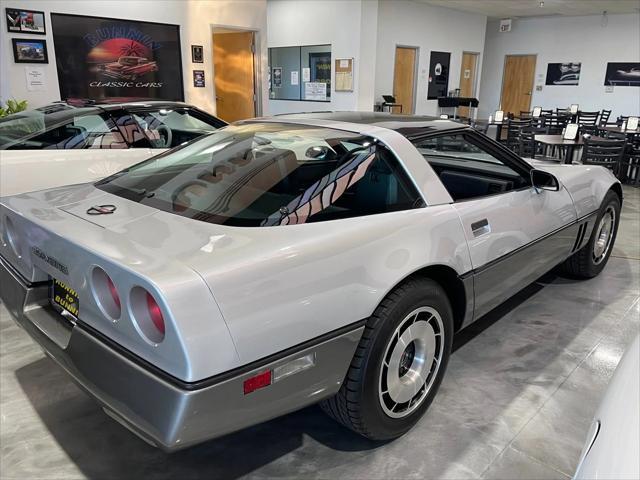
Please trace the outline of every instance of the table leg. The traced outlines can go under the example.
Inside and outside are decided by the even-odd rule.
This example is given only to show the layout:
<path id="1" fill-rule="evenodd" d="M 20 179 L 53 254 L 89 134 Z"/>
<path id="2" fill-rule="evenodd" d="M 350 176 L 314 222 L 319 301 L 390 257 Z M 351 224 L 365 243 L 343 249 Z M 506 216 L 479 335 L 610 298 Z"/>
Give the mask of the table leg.
<path id="1" fill-rule="evenodd" d="M 572 164 L 573 155 L 574 151 L 574 145 L 567 145 L 566 147 L 566 151 L 564 163 L 567 164 Z"/>
<path id="2" fill-rule="evenodd" d="M 502 130 L 502 124 L 498 124 L 497 126 L 496 135 L 496 140 L 499 142 L 501 142 Z"/>

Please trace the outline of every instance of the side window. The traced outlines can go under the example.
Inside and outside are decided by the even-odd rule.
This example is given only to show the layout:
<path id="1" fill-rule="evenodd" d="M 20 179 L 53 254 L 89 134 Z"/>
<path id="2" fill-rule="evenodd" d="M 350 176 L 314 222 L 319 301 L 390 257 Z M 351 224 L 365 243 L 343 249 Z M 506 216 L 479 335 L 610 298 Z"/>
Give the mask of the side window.
<path id="1" fill-rule="evenodd" d="M 372 149 L 365 149 L 361 147 L 353 150 L 351 158 L 334 169 L 305 189 L 288 204 L 285 211 L 275 212 L 261 224 L 267 226 L 297 223 L 307 223 L 378 214 L 412 209 L 424 206 L 423 200 L 393 154 L 382 145 L 378 145 Z"/>
<path id="2" fill-rule="evenodd" d="M 506 192 L 529 185 L 529 180 L 502 160 L 483 148 L 466 135 L 462 134 L 454 134 L 428 138 L 415 141 L 414 145 L 429 163 L 438 175 L 444 186 L 455 201 L 470 199 Z"/>
<path id="3" fill-rule="evenodd" d="M 105 114 L 90 114 L 75 117 L 40 134 L 30 138 L 27 145 L 20 144 L 9 147 L 13 149 L 29 148 L 52 149 L 116 149 L 127 148 L 127 144 L 110 117 Z"/>
<path id="4" fill-rule="evenodd" d="M 132 115 L 143 134 L 151 144 L 152 148 L 172 148 L 194 139 L 202 135 L 215 131 L 217 127 L 204 121 L 195 114 L 187 109 L 180 109 L 174 110 L 161 109 L 153 111 L 136 112 Z"/>

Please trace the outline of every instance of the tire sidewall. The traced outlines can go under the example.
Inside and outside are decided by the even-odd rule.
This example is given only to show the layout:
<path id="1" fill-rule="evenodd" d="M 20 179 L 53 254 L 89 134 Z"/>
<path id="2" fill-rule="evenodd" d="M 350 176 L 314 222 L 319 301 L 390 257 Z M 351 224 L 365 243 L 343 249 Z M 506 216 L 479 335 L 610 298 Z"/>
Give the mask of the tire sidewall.
<path id="1" fill-rule="evenodd" d="M 379 327 L 367 357 L 364 378 L 362 385 L 362 416 L 373 437 L 383 440 L 398 437 L 410 429 L 424 413 L 429 406 L 437 392 L 446 370 L 451 350 L 453 331 L 453 321 L 451 308 L 446 294 L 442 288 L 435 282 L 426 279 L 418 282 L 421 288 L 411 288 L 389 309 L 381 315 Z M 442 319 L 445 337 L 442 360 L 435 379 L 430 390 L 419 407 L 406 417 L 398 418 L 389 417 L 384 411 L 379 401 L 380 375 L 383 359 L 389 342 L 398 325 L 405 319 L 408 314 L 418 308 L 424 306 L 431 307 L 437 311 Z"/>
<path id="2" fill-rule="evenodd" d="M 603 200 L 592 231 L 591 236 L 587 245 L 587 264 L 590 276 L 596 276 L 603 270 L 606 265 L 613 250 L 620 221 L 621 204 L 619 198 L 615 192 L 609 191 Z M 596 264 L 593 258 L 593 247 L 598 235 L 598 230 L 600 222 L 605 212 L 610 205 L 613 205 L 615 213 L 615 220 L 612 234 L 611 243 L 605 257 L 600 263 Z"/>

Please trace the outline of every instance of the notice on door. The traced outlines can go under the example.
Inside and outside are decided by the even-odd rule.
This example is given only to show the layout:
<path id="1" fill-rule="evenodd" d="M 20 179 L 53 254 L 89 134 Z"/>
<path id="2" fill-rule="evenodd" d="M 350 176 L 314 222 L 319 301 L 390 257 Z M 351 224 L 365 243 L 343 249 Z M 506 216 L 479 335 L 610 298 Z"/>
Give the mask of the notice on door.
<path id="1" fill-rule="evenodd" d="M 297 71 L 292 71 L 291 74 L 291 85 L 298 85 L 299 83 L 299 72 Z"/>
<path id="2" fill-rule="evenodd" d="M 327 84 L 323 82 L 305 82 L 305 100 L 327 101 L 327 96 L 326 92 L 327 90 Z"/>

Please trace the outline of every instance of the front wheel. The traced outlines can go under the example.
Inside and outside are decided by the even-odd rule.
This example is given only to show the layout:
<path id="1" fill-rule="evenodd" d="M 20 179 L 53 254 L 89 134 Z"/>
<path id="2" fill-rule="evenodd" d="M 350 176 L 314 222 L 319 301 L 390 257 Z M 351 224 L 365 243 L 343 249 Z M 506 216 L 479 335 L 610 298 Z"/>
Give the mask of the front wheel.
<path id="1" fill-rule="evenodd" d="M 451 307 L 447 296 L 441 286 L 432 280 L 423 277 L 406 281 L 387 296 L 369 319 L 347 375 L 337 395 L 321 403 L 323 410 L 340 423 L 370 439 L 385 440 L 400 436 L 410 429 L 423 415 L 433 399 L 442 380 L 450 356 L 453 330 L 453 321 Z"/>
<path id="2" fill-rule="evenodd" d="M 596 220 L 594 228 L 587 244 L 566 260 L 563 265 L 563 271 L 573 277 L 586 279 L 595 277 L 603 270 L 611 254 L 616 237 L 619 223 L 621 205 L 618 195 L 610 190 L 605 196 Z"/>

